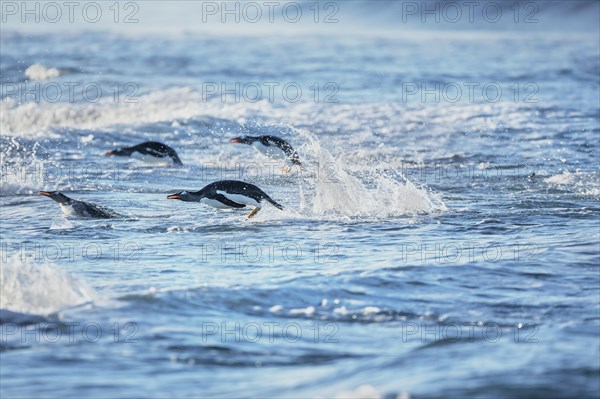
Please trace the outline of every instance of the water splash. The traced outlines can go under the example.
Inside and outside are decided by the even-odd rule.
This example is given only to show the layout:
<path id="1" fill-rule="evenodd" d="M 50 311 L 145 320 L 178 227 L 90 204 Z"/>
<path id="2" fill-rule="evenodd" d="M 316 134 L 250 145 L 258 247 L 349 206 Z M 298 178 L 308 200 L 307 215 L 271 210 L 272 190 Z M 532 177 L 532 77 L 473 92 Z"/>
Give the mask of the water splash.
<path id="1" fill-rule="evenodd" d="M 0 308 L 15 312 L 39 315 L 48 315 L 64 309 L 93 302 L 93 292 L 86 284 L 54 266 L 29 259 L 23 260 L 20 256 L 3 254 L 2 263 L 0 263 Z"/>
<path id="2" fill-rule="evenodd" d="M 50 229 L 51 230 L 61 230 L 72 229 L 75 225 L 65 217 L 63 216 L 57 216 L 52 219 L 52 223 Z"/>
<path id="3" fill-rule="evenodd" d="M 363 174 L 349 173 L 350 168 L 324 148 L 314 134 L 302 129 L 292 129 L 308 142 L 303 148 L 307 156 L 311 158 L 311 162 L 315 172 L 315 178 L 310 180 L 313 184 L 312 191 L 302 187 L 302 204 L 308 208 L 313 215 L 320 216 L 333 216 L 371 218 L 383 218 L 387 217 L 430 213 L 447 209 L 440 196 L 423 189 L 417 187 L 398 171 L 388 168 L 386 164 L 369 165 L 363 168 Z M 311 200 L 309 193 L 314 193 Z"/>

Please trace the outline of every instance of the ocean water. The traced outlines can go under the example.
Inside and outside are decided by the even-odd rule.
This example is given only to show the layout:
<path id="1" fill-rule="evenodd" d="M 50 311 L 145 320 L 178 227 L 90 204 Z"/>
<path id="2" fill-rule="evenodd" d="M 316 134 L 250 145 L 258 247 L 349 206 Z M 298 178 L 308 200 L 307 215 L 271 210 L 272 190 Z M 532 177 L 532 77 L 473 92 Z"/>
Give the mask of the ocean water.
<path id="1" fill-rule="evenodd" d="M 600 202 L 599 143 L 600 44 L 593 18 L 591 31 L 519 32 L 506 22 L 503 29 L 394 31 L 318 32 L 220 34 L 183 31 L 177 34 L 82 30 L 80 34 L 3 29 L 1 37 L 1 160 L 0 387 L 1 397 L 342 397 L 395 398 L 598 397 L 600 393 Z M 244 219 L 248 211 L 219 211 L 200 204 L 166 200 L 167 194 L 196 189 L 223 178 L 251 181 L 284 206 L 282 211 L 268 205 L 251 220 Z M 275 134 L 296 147 L 304 166 L 283 174 L 281 161 L 268 159 L 246 146 L 228 143 L 232 136 Z M 102 156 L 108 150 L 149 140 L 164 142 L 176 149 L 185 167 L 151 166 L 128 159 Z M 124 217 L 107 220 L 65 218 L 56 202 L 36 194 L 41 190 L 59 190 L 72 197 L 109 207 Z M 357 1 L 340 13 L 362 13 L 369 6 Z M 569 21 L 589 14 L 589 8 L 566 14 Z M 380 10 L 369 17 L 384 22 L 390 17 Z"/>

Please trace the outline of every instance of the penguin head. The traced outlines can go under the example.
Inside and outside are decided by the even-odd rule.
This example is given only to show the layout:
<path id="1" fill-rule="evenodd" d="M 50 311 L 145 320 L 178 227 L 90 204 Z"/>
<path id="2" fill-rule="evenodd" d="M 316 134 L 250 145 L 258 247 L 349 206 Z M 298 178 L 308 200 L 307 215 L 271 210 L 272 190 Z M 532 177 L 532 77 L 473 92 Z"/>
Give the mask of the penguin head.
<path id="1" fill-rule="evenodd" d="M 61 204 L 67 204 L 71 202 L 72 201 L 70 198 L 58 191 L 41 191 L 40 190 L 39 195 L 46 196 Z"/>
<path id="2" fill-rule="evenodd" d="M 232 143 L 248 144 L 249 145 L 253 143 L 256 139 L 256 137 L 245 136 L 241 136 L 243 137 L 239 137 L 233 138 L 229 141 Z"/>
<path id="3" fill-rule="evenodd" d="M 105 156 L 129 156 L 132 154 L 133 150 L 130 148 L 118 148 L 111 151 L 105 153 Z"/>
<path id="4" fill-rule="evenodd" d="M 187 191 L 182 191 L 177 193 L 167 196 L 167 199 L 176 199 L 187 202 L 195 202 L 200 201 L 201 197 L 195 193 L 191 193 Z"/>

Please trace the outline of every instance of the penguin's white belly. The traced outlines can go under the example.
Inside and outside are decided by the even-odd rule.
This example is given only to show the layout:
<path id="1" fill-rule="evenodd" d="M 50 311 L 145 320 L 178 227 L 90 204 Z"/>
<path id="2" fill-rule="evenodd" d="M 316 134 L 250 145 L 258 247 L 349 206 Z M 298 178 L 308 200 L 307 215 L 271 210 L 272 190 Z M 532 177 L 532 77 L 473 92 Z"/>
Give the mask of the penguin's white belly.
<path id="1" fill-rule="evenodd" d="M 75 203 L 71 205 L 66 205 L 60 204 L 62 210 L 66 217 L 67 216 L 93 217 L 92 216 L 88 211 L 87 207 L 85 204 L 81 203 Z"/>
<path id="2" fill-rule="evenodd" d="M 73 206 L 69 205 L 59 204 L 64 215 L 68 216 L 72 216 L 77 215 L 77 211 L 75 210 Z"/>
<path id="3" fill-rule="evenodd" d="M 131 158 L 141 161 L 145 163 L 156 164 L 171 164 L 172 162 L 171 158 L 169 157 L 161 158 L 153 156 L 146 154 L 142 154 L 136 151 L 135 151 L 131 154 Z"/>
<path id="4" fill-rule="evenodd" d="M 231 209 L 233 208 L 220 202 L 219 201 L 207 198 L 202 198 L 200 202 L 206 205 L 219 209 Z"/>
<path id="5" fill-rule="evenodd" d="M 234 194 L 228 193 L 224 191 L 217 191 L 217 193 L 222 195 L 226 197 L 228 199 L 236 203 L 248 205 L 261 208 L 260 207 L 260 203 L 253 198 L 245 196 L 241 194 Z"/>

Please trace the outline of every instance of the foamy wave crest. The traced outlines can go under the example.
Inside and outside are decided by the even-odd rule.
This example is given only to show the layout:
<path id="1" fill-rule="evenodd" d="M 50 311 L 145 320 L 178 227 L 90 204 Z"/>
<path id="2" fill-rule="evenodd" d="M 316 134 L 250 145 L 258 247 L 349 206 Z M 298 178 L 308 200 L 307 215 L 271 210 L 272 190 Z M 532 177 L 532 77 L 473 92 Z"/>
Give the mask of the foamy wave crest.
<path id="1" fill-rule="evenodd" d="M 20 104 L 9 98 L 3 106 L 4 109 L 0 118 L 0 126 L 4 134 L 15 136 L 45 136 L 53 129 L 66 128 L 89 129 L 95 129 L 115 125 L 154 122 L 191 115 L 187 106 L 194 100 L 179 91 L 153 93 L 139 99 L 139 103 L 123 104 L 117 104 L 108 100 L 102 101 L 95 104 L 47 103 L 39 103 L 31 102 Z"/>
<path id="2" fill-rule="evenodd" d="M 567 171 L 563 171 L 561 174 L 553 175 L 544 179 L 545 182 L 551 184 L 559 185 L 563 185 L 571 183 L 575 178 L 576 175 Z"/>
<path id="3" fill-rule="evenodd" d="M 320 131 L 341 131 L 352 133 L 346 137 L 347 143 L 361 147 L 365 139 L 373 139 L 374 134 L 386 137 L 397 133 L 393 126 L 403 126 L 402 132 L 421 131 L 421 119 L 427 119 L 439 126 L 459 125 L 466 129 L 480 127 L 480 120 L 471 118 L 475 115 L 488 114 L 493 111 L 500 114 L 507 114 L 502 117 L 511 121 L 510 127 L 521 128 L 528 118 L 514 118 L 515 105 L 511 103 L 496 104 L 493 108 L 488 104 L 442 105 L 434 104 L 430 106 L 399 104 L 317 104 L 309 102 L 274 104 L 265 99 L 257 102 L 223 102 L 221 97 L 208 99 L 200 92 L 188 87 L 154 91 L 139 97 L 137 103 L 114 102 L 112 98 L 104 97 L 96 103 L 44 103 L 28 102 L 20 104 L 13 98 L 5 98 L 0 104 L 0 131 L 6 136 L 49 137 L 59 138 L 60 134 L 55 130 L 68 129 L 86 130 L 91 129 L 113 130 L 131 126 L 161 122 L 170 122 L 173 128 L 179 128 L 179 121 L 197 118 L 221 119 L 242 125 L 259 126 L 290 124 L 307 127 L 318 126 Z M 439 140 L 448 140 L 445 130 L 435 133 L 429 127 L 428 134 L 435 134 L 436 146 L 443 148 Z M 379 121 L 372 125 L 369 121 Z"/>
<path id="4" fill-rule="evenodd" d="M 266 101 L 249 104 L 241 103 L 224 106 L 220 101 L 209 102 L 202 98 L 202 94 L 189 88 L 176 88 L 149 93 L 139 97 L 137 103 L 116 103 L 107 97 L 95 103 L 43 103 L 29 102 L 21 104 L 11 98 L 6 99 L 1 103 L 2 111 L 0 115 L 0 129 L 4 135 L 15 136 L 52 136 L 52 130 L 64 128 L 83 129 L 97 129 L 123 125 L 133 125 L 191 118 L 197 116 L 205 116 L 219 117 L 245 122 L 245 118 L 264 114 L 268 115 L 271 108 Z"/>
<path id="5" fill-rule="evenodd" d="M 25 75 L 31 80 L 44 80 L 49 79 L 56 78 L 60 76 L 60 72 L 57 68 L 47 67 L 41 64 L 34 64 L 30 66 L 25 70 Z"/>
<path id="6" fill-rule="evenodd" d="M 348 105 L 342 104 L 288 103 L 284 105 L 277 105 L 265 100 L 254 102 L 223 102 L 219 96 L 209 100 L 200 92 L 188 87 L 180 87 L 156 91 L 139 96 L 137 103 L 114 102 L 112 98 L 106 97 L 95 103 L 40 103 L 34 102 L 18 103 L 15 99 L 7 97 L 0 104 L 0 131 L 7 136 L 46 137 L 61 137 L 55 130 L 62 129 L 117 129 L 121 126 L 139 125 L 160 122 L 171 122 L 173 127 L 177 129 L 180 120 L 207 117 L 226 120 L 245 125 L 280 125 L 286 123 L 303 126 L 319 125 L 324 130 L 343 130 L 355 133 L 366 130 L 364 124 L 358 120 L 387 119 L 405 114 L 406 107 L 392 106 L 377 104 Z M 395 119 L 396 125 L 410 122 L 403 119 Z M 357 135 L 355 140 L 361 139 Z"/>
<path id="7" fill-rule="evenodd" d="M 576 171 L 577 172 L 570 172 L 566 170 L 562 172 L 562 173 L 550 176 L 544 179 L 545 182 L 552 186 L 575 193 L 581 195 L 591 197 L 600 197 L 600 177 L 596 173 Z"/>
<path id="8" fill-rule="evenodd" d="M 92 290 L 81 281 L 54 266 L 43 263 L 36 263 L 31 260 L 23 261 L 19 256 L 4 256 L 0 265 L 0 302 L 1 308 L 9 311 L 23 313 L 39 315 L 48 315 L 64 309 L 93 302 Z"/>

